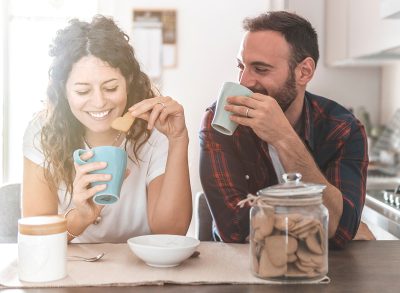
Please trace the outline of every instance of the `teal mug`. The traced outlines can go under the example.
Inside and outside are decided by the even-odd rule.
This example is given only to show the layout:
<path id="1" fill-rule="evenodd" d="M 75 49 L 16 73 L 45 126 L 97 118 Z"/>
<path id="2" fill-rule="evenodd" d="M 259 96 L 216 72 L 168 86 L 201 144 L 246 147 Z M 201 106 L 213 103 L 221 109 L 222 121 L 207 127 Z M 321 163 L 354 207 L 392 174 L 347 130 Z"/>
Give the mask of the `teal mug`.
<path id="1" fill-rule="evenodd" d="M 225 110 L 224 108 L 227 104 L 226 99 L 230 96 L 245 96 L 250 97 L 253 93 L 251 90 L 240 84 L 233 82 L 225 82 L 222 86 L 220 90 L 219 96 L 217 101 L 216 108 L 213 120 L 211 126 L 217 131 L 223 134 L 228 135 L 232 135 L 237 128 L 238 124 L 229 119 L 232 113 Z"/>
<path id="2" fill-rule="evenodd" d="M 110 181 L 100 181 L 91 183 L 92 186 L 103 184 L 107 185 L 106 189 L 98 192 L 94 195 L 93 200 L 96 204 L 102 205 L 106 205 L 114 203 L 119 200 L 121 189 L 125 174 L 127 163 L 127 153 L 123 149 L 112 146 L 99 146 L 91 149 L 93 156 L 86 161 L 83 161 L 80 156 L 89 150 L 79 149 L 75 150 L 73 154 L 73 158 L 76 163 L 80 165 L 93 162 L 107 162 L 107 167 L 103 169 L 89 172 L 93 174 L 110 174 L 112 177 Z"/>

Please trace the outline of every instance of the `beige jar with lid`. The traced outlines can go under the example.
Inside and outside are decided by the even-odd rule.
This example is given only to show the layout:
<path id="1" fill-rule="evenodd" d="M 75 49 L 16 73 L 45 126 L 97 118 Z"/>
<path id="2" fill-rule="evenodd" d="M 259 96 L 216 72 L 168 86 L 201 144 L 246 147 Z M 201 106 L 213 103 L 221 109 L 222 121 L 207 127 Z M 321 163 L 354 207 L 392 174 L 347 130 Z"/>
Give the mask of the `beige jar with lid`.
<path id="1" fill-rule="evenodd" d="M 18 224 L 18 273 L 20 281 L 35 282 L 45 282 L 57 280 L 66 277 L 67 273 L 67 266 L 66 262 L 67 250 L 67 232 L 66 219 L 59 216 L 38 216 L 36 217 L 28 217 L 19 219 Z"/>
<path id="2" fill-rule="evenodd" d="M 319 280 L 324 278 L 328 271 L 328 211 L 322 203 L 322 191 L 327 186 L 301 182 L 301 173 L 283 174 L 284 183 L 263 189 L 258 192 L 259 197 L 253 199 L 252 207 L 250 211 L 250 260 L 252 273 L 257 277 L 285 283 Z"/>

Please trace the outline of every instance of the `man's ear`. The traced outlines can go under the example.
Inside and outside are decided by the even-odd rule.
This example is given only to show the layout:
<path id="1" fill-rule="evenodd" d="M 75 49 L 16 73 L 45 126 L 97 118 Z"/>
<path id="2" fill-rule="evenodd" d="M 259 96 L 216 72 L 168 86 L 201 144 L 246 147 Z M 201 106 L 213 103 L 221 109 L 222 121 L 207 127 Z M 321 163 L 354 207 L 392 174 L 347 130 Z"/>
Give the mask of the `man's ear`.
<path id="1" fill-rule="evenodd" d="M 307 57 L 302 61 L 298 64 L 295 70 L 296 76 L 296 80 L 299 85 L 307 85 L 307 84 L 312 78 L 315 71 L 315 64 L 314 60 L 310 57 Z"/>

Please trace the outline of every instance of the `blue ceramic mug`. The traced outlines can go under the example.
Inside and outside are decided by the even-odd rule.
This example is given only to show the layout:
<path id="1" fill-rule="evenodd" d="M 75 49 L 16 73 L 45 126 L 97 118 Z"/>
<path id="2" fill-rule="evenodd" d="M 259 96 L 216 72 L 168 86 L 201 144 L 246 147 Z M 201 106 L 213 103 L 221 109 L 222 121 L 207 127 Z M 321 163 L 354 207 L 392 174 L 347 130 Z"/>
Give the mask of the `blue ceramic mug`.
<path id="1" fill-rule="evenodd" d="M 79 157 L 88 150 L 80 149 L 75 150 L 73 154 L 73 158 L 76 163 L 80 165 L 93 162 L 107 162 L 107 167 L 103 169 L 89 172 L 93 174 L 110 174 L 112 177 L 110 181 L 100 181 L 91 183 L 92 186 L 96 185 L 105 184 L 107 185 L 106 189 L 98 192 L 94 195 L 93 200 L 96 204 L 102 205 L 106 205 L 114 203 L 119 200 L 121 188 L 125 175 L 127 163 L 127 153 L 123 149 L 112 146 L 99 146 L 91 149 L 93 156 L 86 161 L 84 161 Z"/>

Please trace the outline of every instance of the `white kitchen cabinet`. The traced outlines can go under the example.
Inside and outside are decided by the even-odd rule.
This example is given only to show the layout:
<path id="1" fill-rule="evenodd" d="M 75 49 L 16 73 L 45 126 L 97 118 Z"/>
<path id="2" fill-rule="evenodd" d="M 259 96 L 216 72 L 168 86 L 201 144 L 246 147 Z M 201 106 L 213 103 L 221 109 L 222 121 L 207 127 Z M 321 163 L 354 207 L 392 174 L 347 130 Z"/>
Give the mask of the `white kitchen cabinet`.
<path id="1" fill-rule="evenodd" d="M 400 1 L 398 0 L 380 0 L 380 14 L 382 18 L 400 18 Z"/>
<path id="2" fill-rule="evenodd" d="M 326 60 L 329 65 L 381 65 L 391 60 L 400 60 L 400 19 L 387 19 L 381 18 L 380 11 L 380 0 L 326 0 Z"/>

